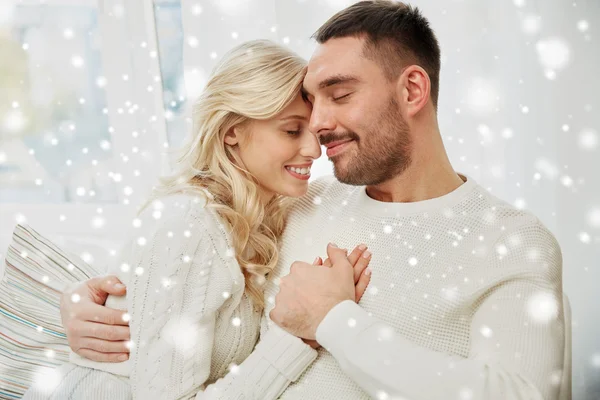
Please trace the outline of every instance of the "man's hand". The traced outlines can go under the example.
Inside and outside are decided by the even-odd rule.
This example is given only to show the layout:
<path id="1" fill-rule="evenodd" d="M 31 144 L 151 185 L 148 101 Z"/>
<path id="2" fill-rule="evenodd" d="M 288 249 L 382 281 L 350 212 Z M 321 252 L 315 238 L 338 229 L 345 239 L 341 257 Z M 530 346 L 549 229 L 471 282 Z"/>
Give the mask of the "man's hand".
<path id="1" fill-rule="evenodd" d="M 112 309 L 104 306 L 108 295 L 124 296 L 127 290 L 116 276 L 106 276 L 93 278 L 66 290 L 61 296 L 60 306 L 62 322 L 65 329 L 69 345 L 73 351 L 81 356 L 95 361 L 108 362 L 121 362 L 127 360 L 129 356 L 129 349 L 126 342 L 130 339 L 130 330 L 128 326 L 128 318 L 125 311 Z"/>
<path id="2" fill-rule="evenodd" d="M 347 251 L 330 244 L 326 249 L 331 263 L 331 267 L 310 264 L 296 261 L 292 264 L 289 275 L 282 277 L 280 281 L 280 290 L 275 299 L 275 307 L 270 313 L 270 319 L 290 333 L 300 338 L 314 340 L 317 327 L 329 311 L 336 305 L 345 300 L 356 301 L 355 276 L 353 265 L 348 258 Z"/>
<path id="3" fill-rule="evenodd" d="M 371 253 L 367 251 L 367 246 L 363 244 L 357 246 L 348 257 L 348 261 L 353 265 L 355 286 L 355 301 L 358 303 L 362 297 L 370 281 L 370 275 L 371 271 L 368 267 L 371 257 Z M 320 265 L 328 267 L 332 267 L 331 258 L 327 258 L 324 262 L 319 256 L 312 265 Z M 313 348 L 318 349 L 320 345 L 316 340 L 302 339 L 302 340 Z"/>

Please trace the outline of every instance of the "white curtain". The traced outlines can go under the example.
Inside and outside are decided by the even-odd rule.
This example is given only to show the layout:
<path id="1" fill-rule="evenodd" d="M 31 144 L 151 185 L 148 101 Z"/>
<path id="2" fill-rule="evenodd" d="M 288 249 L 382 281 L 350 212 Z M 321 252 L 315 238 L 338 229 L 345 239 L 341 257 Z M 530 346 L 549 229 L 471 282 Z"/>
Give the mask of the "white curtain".
<path id="1" fill-rule="evenodd" d="M 600 106 L 598 99 L 600 91 L 600 49 L 599 41 L 600 1 L 545 1 L 521 0 L 507 1 L 456 0 L 452 1 L 421 0 L 413 2 L 431 22 L 442 47 L 442 68 L 440 88 L 439 119 L 442 134 L 455 169 L 469 175 L 496 195 L 517 206 L 532 210 L 554 233 L 562 246 L 564 287 L 573 307 L 573 398 L 590 399 L 600 397 L 600 319 L 596 308 L 600 301 L 600 292 L 595 290 L 600 280 Z M 308 60 L 316 44 L 309 38 L 318 27 L 337 11 L 354 2 L 343 0 L 224 0 L 205 1 L 183 0 L 181 5 L 184 33 L 184 63 L 188 95 L 195 98 L 215 63 L 228 49 L 246 40 L 268 38 L 287 45 Z M 330 163 L 323 157 L 313 170 L 315 176 L 331 173 Z"/>

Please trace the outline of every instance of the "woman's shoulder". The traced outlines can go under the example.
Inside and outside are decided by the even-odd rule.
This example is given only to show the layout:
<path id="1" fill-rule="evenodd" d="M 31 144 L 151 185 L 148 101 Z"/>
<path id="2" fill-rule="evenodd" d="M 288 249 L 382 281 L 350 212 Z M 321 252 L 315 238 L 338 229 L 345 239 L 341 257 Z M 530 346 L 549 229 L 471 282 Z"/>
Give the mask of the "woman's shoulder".
<path id="1" fill-rule="evenodd" d="M 151 202 L 140 214 L 139 218 L 144 222 L 155 220 L 159 225 L 179 223 L 190 223 L 196 220 L 200 223 L 207 222 L 211 222 L 214 213 L 206 206 L 212 197 L 208 191 L 203 191 L 195 193 L 177 193 L 161 197 Z"/>
<path id="2" fill-rule="evenodd" d="M 221 234 L 221 230 L 211 211 L 206 205 L 207 201 L 202 195 L 190 194 L 175 194 L 157 198 L 143 208 L 133 221 L 132 232 L 126 236 L 144 244 L 160 244 L 168 242 L 170 249 L 181 248 L 190 248 L 196 243 L 201 244 L 199 251 L 206 250 L 211 243 L 206 237 Z"/>
<path id="3" fill-rule="evenodd" d="M 148 242 L 145 247 L 168 248 L 171 255 L 176 257 L 180 254 L 196 261 L 213 258 L 217 266 L 225 264 L 229 267 L 213 273 L 230 273 L 234 279 L 239 279 L 241 272 L 233 253 L 229 236 L 225 227 L 217 213 L 211 207 L 207 207 L 207 197 L 201 194 L 190 194 L 184 193 L 166 196 L 152 202 L 139 216 L 144 219 L 139 225 L 142 233 L 147 235 Z"/>

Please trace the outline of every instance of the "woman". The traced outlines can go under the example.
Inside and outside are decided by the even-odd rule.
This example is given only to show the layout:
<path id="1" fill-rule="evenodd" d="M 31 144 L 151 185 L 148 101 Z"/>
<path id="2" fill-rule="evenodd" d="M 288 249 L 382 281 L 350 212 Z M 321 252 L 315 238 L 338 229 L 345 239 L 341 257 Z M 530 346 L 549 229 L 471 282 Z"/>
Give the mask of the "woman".
<path id="1" fill-rule="evenodd" d="M 263 284 L 279 259 L 277 241 L 284 229 L 286 212 L 290 199 L 306 194 L 311 163 L 322 154 L 317 138 L 307 130 L 311 107 L 300 92 L 306 66 L 304 60 L 286 49 L 267 41 L 252 41 L 239 46 L 227 53 L 214 71 L 194 109 L 194 134 L 184 147 L 175 175 L 162 181 L 142 210 L 153 204 L 152 217 L 161 216 L 154 229 L 145 230 L 149 235 L 133 238 L 129 252 L 124 255 L 118 276 L 127 286 L 126 304 L 118 304 L 119 298 L 108 298 L 107 305 L 128 310 L 131 330 L 131 358 L 123 371 L 113 371 L 101 363 L 66 364 L 59 370 L 62 377 L 59 386 L 47 392 L 34 387 L 26 393 L 24 399 L 150 399 L 176 399 L 192 397 L 203 391 L 250 355 L 258 339 L 263 303 Z M 299 356 L 314 357 L 314 350 L 296 337 L 290 344 Z M 268 387 L 260 398 L 268 398 Z M 364 270 L 366 262 L 355 266 Z M 368 274 L 362 274 L 361 279 L 368 280 Z"/>

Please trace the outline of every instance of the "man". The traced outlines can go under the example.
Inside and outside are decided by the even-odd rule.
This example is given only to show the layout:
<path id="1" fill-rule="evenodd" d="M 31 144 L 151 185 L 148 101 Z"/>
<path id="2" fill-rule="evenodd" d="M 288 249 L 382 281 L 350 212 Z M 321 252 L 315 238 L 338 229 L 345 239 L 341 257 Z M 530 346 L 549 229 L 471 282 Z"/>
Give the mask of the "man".
<path id="1" fill-rule="evenodd" d="M 562 317 L 562 265 L 560 249 L 551 233 L 531 214 L 517 210 L 493 196 L 469 178 L 456 174 L 447 157 L 437 123 L 440 53 L 434 33 L 417 10 L 398 2 L 364 1 L 348 7 L 327 21 L 314 36 L 319 44 L 309 64 L 303 88 L 313 105 L 310 128 L 327 148 L 337 180 L 327 177 L 312 184 L 307 196 L 293 209 L 282 242 L 281 261 L 266 285 L 266 314 L 271 317 L 262 335 L 275 324 L 310 343 L 319 342 L 318 357 L 267 360 L 264 340 L 259 343 L 254 353 L 233 372 L 215 385 L 215 390 L 227 391 L 227 385 L 243 385 L 247 374 L 282 374 L 273 392 L 285 399 L 344 399 L 381 398 L 440 399 L 444 398 L 555 399 L 559 398 L 564 346 L 564 325 Z M 343 249 L 364 242 L 373 254 L 371 282 L 359 304 L 353 303 L 354 283 L 351 266 Z M 71 344 L 82 356 L 107 357 L 92 350 L 103 341 L 92 343 L 84 353 L 77 343 L 83 335 L 68 333 Z M 311 265 L 306 257 L 322 250 L 329 241 L 327 264 L 321 266 Z M 99 305 L 106 296 L 105 279 L 92 290 Z M 127 327 L 114 327 L 114 339 L 126 339 Z M 63 315 L 71 314 L 71 307 L 66 300 Z"/>

